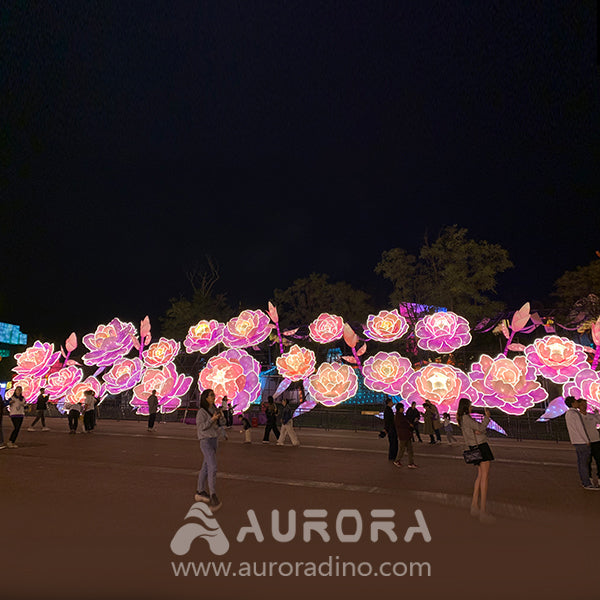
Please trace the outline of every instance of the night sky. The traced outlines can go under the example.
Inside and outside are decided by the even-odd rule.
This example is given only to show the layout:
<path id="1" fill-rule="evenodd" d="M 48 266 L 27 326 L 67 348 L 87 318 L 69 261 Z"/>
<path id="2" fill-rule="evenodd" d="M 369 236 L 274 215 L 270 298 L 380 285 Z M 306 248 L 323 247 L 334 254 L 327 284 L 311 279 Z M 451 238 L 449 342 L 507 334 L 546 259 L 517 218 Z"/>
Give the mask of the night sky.
<path id="1" fill-rule="evenodd" d="M 4 41 L 1 76 L 0 182 L 2 217 L 0 320 L 19 324 L 26 333 L 43 332 L 61 342 L 73 329 L 81 336 L 115 316 L 138 323 L 147 313 L 156 327 L 172 296 L 191 292 L 184 273 L 210 256 L 220 265 L 219 291 L 227 292 L 233 307 L 264 308 L 273 291 L 313 272 L 324 272 L 371 292 L 378 308 L 386 308 L 390 284 L 372 272 L 383 251 L 398 246 L 417 253 L 426 232 L 434 239 L 444 225 L 459 224 L 475 236 L 507 247 L 515 268 L 501 276 L 498 297 L 515 309 L 528 300 L 545 300 L 563 271 L 591 262 L 600 246 L 599 85 L 595 2 L 524 2 L 262 2 L 221 0 L 213 2 L 77 2 L 3 3 L 0 12 Z"/>

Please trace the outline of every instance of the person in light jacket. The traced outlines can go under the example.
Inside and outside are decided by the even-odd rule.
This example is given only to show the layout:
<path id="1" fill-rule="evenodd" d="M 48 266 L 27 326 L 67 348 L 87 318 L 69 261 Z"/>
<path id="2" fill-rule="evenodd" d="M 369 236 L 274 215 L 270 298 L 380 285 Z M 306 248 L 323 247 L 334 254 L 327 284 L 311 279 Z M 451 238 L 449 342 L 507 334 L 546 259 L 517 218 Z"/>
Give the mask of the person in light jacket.
<path id="1" fill-rule="evenodd" d="M 477 475 L 474 486 L 471 507 L 471 515 L 479 518 L 481 522 L 490 523 L 496 520 L 486 512 L 486 506 L 490 464 L 495 459 L 487 440 L 486 429 L 490 419 L 490 412 L 486 407 L 484 411 L 485 415 L 481 423 L 477 421 L 470 415 L 471 401 L 467 398 L 460 398 L 457 414 L 457 420 L 462 432 L 465 444 L 471 449 L 478 447 L 482 455 L 482 460 L 476 463 L 477 469 Z"/>
<path id="2" fill-rule="evenodd" d="M 215 407 L 215 395 L 213 389 L 207 389 L 202 392 L 200 399 L 200 406 L 197 413 L 196 428 L 201 450 L 203 455 L 203 464 L 199 473 L 197 490 L 195 496 L 195 500 L 207 503 L 212 512 L 218 510 L 222 505 L 216 494 L 217 455 L 218 440 L 222 427 L 226 424 L 222 411 Z M 208 494 L 206 489 L 208 486 Z"/>
<path id="3" fill-rule="evenodd" d="M 580 401 L 572 396 L 565 397 L 565 404 L 568 408 L 565 414 L 565 419 L 570 440 L 576 452 L 578 471 L 583 489 L 597 492 L 600 488 L 594 486 L 590 479 L 591 445 L 591 441 L 585 426 L 585 420 L 579 410 Z"/>
<path id="4" fill-rule="evenodd" d="M 6 445 L 7 447 L 12 449 L 17 448 L 16 441 L 24 418 L 25 410 L 25 399 L 23 395 L 21 386 L 17 386 L 9 401 L 9 410 L 10 416 L 13 426 L 13 430 Z"/>

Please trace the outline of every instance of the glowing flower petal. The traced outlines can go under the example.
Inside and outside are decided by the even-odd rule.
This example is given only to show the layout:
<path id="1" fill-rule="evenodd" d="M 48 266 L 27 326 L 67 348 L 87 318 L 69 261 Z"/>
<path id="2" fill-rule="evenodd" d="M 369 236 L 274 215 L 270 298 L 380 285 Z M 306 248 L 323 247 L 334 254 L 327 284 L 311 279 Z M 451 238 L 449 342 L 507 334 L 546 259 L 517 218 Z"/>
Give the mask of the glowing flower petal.
<path id="1" fill-rule="evenodd" d="M 358 378 L 353 368 L 347 365 L 336 363 L 322 363 L 315 374 L 308 378 L 308 393 L 318 402 L 326 406 L 335 406 L 347 400 L 352 397 L 357 393 L 358 385 Z"/>
<path id="2" fill-rule="evenodd" d="M 487 355 L 483 354 L 477 363 L 472 364 L 470 375 L 474 388 L 479 392 L 479 399 L 473 403 L 477 406 L 497 408 L 508 414 L 518 415 L 522 414 L 537 403 L 546 399 L 548 394 L 535 379 L 535 370 L 527 364 L 527 359 L 523 355 L 510 360 L 502 354 L 493 359 Z"/>
<path id="3" fill-rule="evenodd" d="M 6 389 L 5 398 L 6 400 L 10 399 L 14 393 L 16 387 L 21 386 L 24 399 L 26 403 L 30 404 L 36 401 L 40 391 L 40 389 L 43 385 L 43 378 L 26 375 L 27 376 L 20 376 L 13 381 L 13 387 L 7 390 Z"/>
<path id="4" fill-rule="evenodd" d="M 445 364 L 432 363 L 415 372 L 403 386 L 401 395 L 409 405 L 412 401 L 419 402 L 427 400 L 436 405 L 443 412 L 456 412 L 460 398 L 465 397 L 474 402 L 477 398 L 477 393 L 473 388 L 467 375 L 453 366 Z"/>
<path id="5" fill-rule="evenodd" d="M 108 325 L 99 325 L 93 334 L 88 334 L 83 337 L 83 343 L 91 351 L 82 357 L 85 364 L 89 366 L 93 366 L 104 367 L 112 365 L 115 361 L 129 353 L 133 346 L 136 333 L 135 327 L 130 323 L 123 323 L 118 318 L 114 318 Z"/>
<path id="6" fill-rule="evenodd" d="M 281 356 L 276 359 L 277 370 L 281 376 L 292 381 L 299 381 L 305 379 L 315 371 L 316 360 L 315 353 L 311 350 L 294 344 L 287 353 Z"/>
<path id="7" fill-rule="evenodd" d="M 418 338 L 418 346 L 423 349 L 439 353 L 450 353 L 455 351 L 459 347 L 469 344 L 472 338 L 470 333 L 468 321 L 463 317 L 451 312 L 437 312 L 431 315 L 428 315 L 418 321 L 415 327 L 415 333 Z"/>
<path id="8" fill-rule="evenodd" d="M 394 396 L 400 395 L 403 385 L 414 372 L 410 360 L 395 352 L 390 353 L 380 352 L 366 360 L 363 366 L 364 383 L 366 387 L 377 392 L 382 392 Z"/>
<path id="9" fill-rule="evenodd" d="M 184 344 L 187 353 L 200 352 L 204 354 L 208 353 L 213 347 L 222 342 L 224 325 L 215 320 L 201 320 L 195 325 L 189 328 Z"/>
<path id="10" fill-rule="evenodd" d="M 180 342 L 174 340 L 161 337 L 159 341 L 152 344 L 143 353 L 144 362 L 149 367 L 159 367 L 167 364 L 173 361 L 179 352 L 181 346 Z"/>
<path id="11" fill-rule="evenodd" d="M 134 387 L 134 396 L 130 402 L 131 406 L 135 408 L 137 414 L 148 415 L 149 411 L 147 399 L 155 389 L 159 400 L 159 412 L 164 413 L 169 413 L 175 411 L 181 405 L 181 397 L 187 393 L 191 385 L 193 378 L 188 376 L 178 374 L 174 364 L 170 363 L 161 368 L 155 368 L 147 369 L 144 373 L 141 382 Z"/>
<path id="12" fill-rule="evenodd" d="M 46 385 L 45 384 L 46 391 L 49 395 L 49 400 L 55 402 L 57 401 L 69 393 L 73 387 L 83 379 L 83 372 L 79 367 L 70 366 L 49 374 Z"/>
<path id="13" fill-rule="evenodd" d="M 216 399 L 220 402 L 225 395 L 229 401 L 234 406 L 234 413 L 244 412 L 250 405 L 254 401 L 260 397 L 261 391 L 259 375 L 260 371 L 260 364 L 243 349 L 229 349 L 209 359 L 205 368 L 200 372 L 198 385 L 201 390 L 210 389 L 214 391 Z"/>
<path id="14" fill-rule="evenodd" d="M 244 310 L 239 316 L 231 319 L 227 323 L 223 331 L 223 343 L 230 348 L 242 348 L 256 345 L 267 339 L 271 331 L 272 327 L 270 323 L 270 318 L 261 310 Z"/>
<path id="15" fill-rule="evenodd" d="M 563 397 L 572 396 L 578 399 L 585 398 L 588 404 L 588 408 L 600 410 L 600 373 L 589 368 L 581 371 L 576 375 L 574 381 L 564 385 L 563 392 Z"/>
<path id="16" fill-rule="evenodd" d="M 84 391 L 93 390 L 95 398 L 101 398 L 104 390 L 102 385 L 95 377 L 91 376 L 79 383 L 75 384 L 66 396 L 65 400 L 65 404 L 73 404 L 84 403 L 85 399 Z"/>
<path id="17" fill-rule="evenodd" d="M 376 315 L 369 315 L 364 332 L 367 337 L 373 340 L 381 342 L 392 342 L 402 337 L 408 329 L 408 324 L 405 318 L 398 313 L 398 310 L 395 309 L 391 311 L 382 310 Z"/>
<path id="18" fill-rule="evenodd" d="M 105 390 L 111 394 L 118 394 L 130 389 L 135 385 L 139 383 L 142 378 L 144 369 L 144 365 L 141 359 L 136 358 L 123 358 L 118 360 L 104 376 Z"/>
<path id="19" fill-rule="evenodd" d="M 325 313 L 321 313 L 318 318 L 309 325 L 309 335 L 314 341 L 322 344 L 329 343 L 342 337 L 344 330 L 344 322 L 342 317 Z"/>
<path id="20" fill-rule="evenodd" d="M 586 355 L 584 347 L 568 339 L 553 334 L 536 340 L 524 350 L 527 361 L 535 369 L 536 373 L 545 377 L 556 383 L 565 383 L 576 376 L 578 372 L 587 367 Z"/>
<path id="21" fill-rule="evenodd" d="M 14 357 L 18 364 L 12 369 L 19 377 L 44 377 L 58 361 L 60 356 L 60 352 L 55 352 L 53 344 L 44 342 L 36 341 L 33 346 L 29 347 L 22 353 L 15 354 Z"/>

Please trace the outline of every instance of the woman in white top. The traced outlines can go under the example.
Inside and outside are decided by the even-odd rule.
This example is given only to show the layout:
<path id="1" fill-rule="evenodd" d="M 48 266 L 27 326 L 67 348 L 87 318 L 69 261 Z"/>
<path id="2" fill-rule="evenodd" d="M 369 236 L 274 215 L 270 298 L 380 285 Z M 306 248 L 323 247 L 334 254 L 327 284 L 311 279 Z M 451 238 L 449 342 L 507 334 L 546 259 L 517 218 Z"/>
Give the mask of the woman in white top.
<path id="1" fill-rule="evenodd" d="M 486 429 L 490 419 L 490 412 L 486 407 L 485 416 L 481 423 L 477 422 L 470 414 L 471 402 L 468 398 L 461 398 L 457 413 L 457 420 L 462 432 L 465 444 L 471 449 L 478 447 L 482 455 L 482 460 L 475 463 L 477 467 L 477 477 L 475 481 L 471 506 L 471 516 L 479 517 L 482 522 L 493 522 L 494 518 L 486 513 L 486 505 L 490 463 L 495 459 L 487 440 Z"/>
<path id="2" fill-rule="evenodd" d="M 17 448 L 16 442 L 24 417 L 25 400 L 22 393 L 22 386 L 17 386 L 9 401 L 9 412 L 13 426 L 13 430 L 7 443 L 7 448 Z"/>

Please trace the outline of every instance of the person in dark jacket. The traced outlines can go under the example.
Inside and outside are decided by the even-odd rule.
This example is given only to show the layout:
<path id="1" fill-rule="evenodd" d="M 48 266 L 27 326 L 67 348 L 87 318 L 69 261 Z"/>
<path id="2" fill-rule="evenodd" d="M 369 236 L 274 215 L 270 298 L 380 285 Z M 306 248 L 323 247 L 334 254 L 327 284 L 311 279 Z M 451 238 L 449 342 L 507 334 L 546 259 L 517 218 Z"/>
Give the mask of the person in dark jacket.
<path id="1" fill-rule="evenodd" d="M 398 441 L 394 419 L 393 404 L 393 399 L 386 395 L 386 406 L 384 410 L 384 429 L 387 435 L 389 445 L 388 460 L 395 461 L 398 453 Z"/>
<path id="2" fill-rule="evenodd" d="M 267 405 L 265 409 L 266 419 L 266 426 L 263 441 L 263 443 L 269 443 L 270 433 L 272 430 L 278 440 L 280 433 L 278 429 L 276 420 L 278 412 L 277 406 L 275 405 L 274 400 L 272 396 L 268 396 L 268 400 Z"/>
<path id="3" fill-rule="evenodd" d="M 159 403 L 155 388 L 147 399 L 149 411 L 148 426 L 148 431 L 152 432 L 154 427 L 155 421 L 157 415 Z"/>
<path id="4" fill-rule="evenodd" d="M 396 405 L 395 426 L 398 440 L 399 448 L 398 456 L 394 463 L 395 466 L 400 467 L 402 466 L 401 459 L 403 456 L 406 449 L 407 450 L 409 463 L 407 468 L 415 469 L 418 467 L 414 462 L 414 456 L 412 442 L 412 438 L 413 428 L 408 419 L 404 413 L 404 406 L 401 402 Z"/>
<path id="5" fill-rule="evenodd" d="M 423 442 L 422 441 L 419 430 L 419 424 L 421 416 L 420 411 L 416 407 L 416 402 L 413 401 L 410 407 L 406 411 L 405 415 L 409 422 L 413 428 L 413 435 L 412 440 L 414 441 L 415 434 L 419 442 Z"/>
<path id="6" fill-rule="evenodd" d="M 44 393 L 46 389 L 42 387 L 36 401 L 36 417 L 28 429 L 28 431 L 35 431 L 34 427 L 41 419 L 42 431 L 49 431 L 50 429 L 46 426 L 45 417 L 45 413 L 47 409 L 47 403 L 49 399 L 49 395 Z"/>

